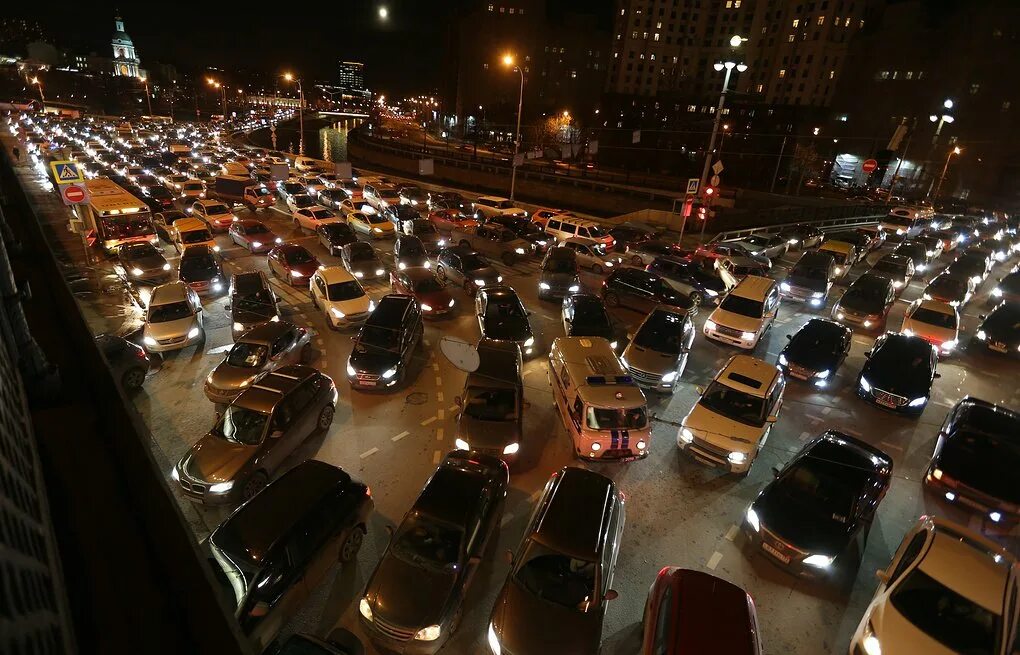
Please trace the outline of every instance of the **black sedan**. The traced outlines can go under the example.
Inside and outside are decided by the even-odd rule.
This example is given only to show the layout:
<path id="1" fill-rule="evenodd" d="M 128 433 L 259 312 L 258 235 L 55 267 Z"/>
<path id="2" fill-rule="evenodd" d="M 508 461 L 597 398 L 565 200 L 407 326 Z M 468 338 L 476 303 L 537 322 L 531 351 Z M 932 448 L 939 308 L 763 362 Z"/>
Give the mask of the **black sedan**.
<path id="1" fill-rule="evenodd" d="M 932 299 L 947 303 L 955 307 L 966 305 L 972 298 L 976 286 L 973 280 L 965 277 L 957 277 L 944 273 L 931 280 L 923 292 L 922 298 L 926 300 Z"/>
<path id="2" fill-rule="evenodd" d="M 536 353 L 534 332 L 529 320 L 529 316 L 515 290 L 509 286 L 486 286 L 479 290 L 475 297 L 476 313 L 482 338 L 498 341 L 516 343 L 521 347 L 522 355 L 526 358 Z"/>
<path id="3" fill-rule="evenodd" d="M 945 501 L 982 515 L 997 524 L 1014 525 L 1020 521 L 1020 485 L 1016 484 L 1015 475 L 1020 466 L 1020 413 L 979 399 L 968 396 L 956 404 L 945 419 L 937 440 L 932 458 L 924 479 L 926 489 Z"/>
<path id="4" fill-rule="evenodd" d="M 878 338 L 873 349 L 865 354 L 868 358 L 857 379 L 857 395 L 887 410 L 919 416 L 928 402 L 934 380 L 941 376 L 937 372 L 938 350 L 930 343 L 918 336 L 895 333 L 886 333 Z"/>
<path id="5" fill-rule="evenodd" d="M 974 251 L 969 251 L 962 254 L 946 268 L 945 273 L 952 276 L 967 278 L 972 280 L 979 286 L 985 279 L 991 270 L 992 266 L 992 262 L 991 258 L 982 252 Z"/>
<path id="6" fill-rule="evenodd" d="M 929 254 L 931 251 L 922 243 L 915 241 L 904 241 L 896 247 L 893 254 L 909 257 L 914 264 L 914 270 L 918 273 L 924 273 L 927 269 L 932 259 Z"/>
<path id="7" fill-rule="evenodd" d="M 358 241 L 356 234 L 349 224 L 341 222 L 319 224 L 315 230 L 320 244 L 327 249 L 330 255 L 339 256 L 344 246 Z"/>
<path id="8" fill-rule="evenodd" d="M 162 283 L 169 279 L 172 267 L 167 261 L 161 252 L 151 244 L 146 242 L 122 244 L 117 251 L 118 261 L 123 270 L 124 275 L 129 281 L 138 282 Z"/>
<path id="9" fill-rule="evenodd" d="M 499 529 L 509 477 L 508 467 L 497 457 L 459 450 L 449 454 L 425 484 L 424 488 L 395 531 L 383 556 L 368 582 L 359 604 L 360 621 L 370 639 L 388 651 L 406 653 L 432 653 L 439 650 L 459 624 L 468 587 L 488 545 Z"/>
<path id="10" fill-rule="evenodd" d="M 566 336 L 585 336 L 604 337 L 615 350 L 618 345 L 618 330 L 600 297 L 594 294 L 582 293 L 573 293 L 564 297 L 561 311 L 564 330 Z"/>
<path id="11" fill-rule="evenodd" d="M 393 258 L 394 263 L 398 270 L 404 270 L 408 268 L 417 267 L 432 268 L 424 245 L 418 237 L 406 235 L 400 235 L 394 243 Z"/>
<path id="12" fill-rule="evenodd" d="M 816 247 L 822 243 L 824 235 L 820 230 L 813 226 L 804 224 L 798 224 L 785 229 L 779 234 L 787 240 L 790 250 L 799 250 L 812 247 Z"/>
<path id="13" fill-rule="evenodd" d="M 811 382 L 819 388 L 824 388 L 834 377 L 848 354 L 852 341 L 852 331 L 839 323 L 829 320 L 817 318 L 808 321 L 794 335 L 786 335 L 790 342 L 778 355 L 778 366 L 788 377 Z"/>
<path id="14" fill-rule="evenodd" d="M 996 304 L 1001 301 L 1007 301 L 1016 303 L 1020 303 L 1020 271 L 1014 270 L 1014 271 L 999 279 L 998 283 L 991 291 L 989 301 Z"/>
<path id="15" fill-rule="evenodd" d="M 889 488 L 893 464 L 887 454 L 850 435 L 835 431 L 827 431 L 806 444 L 760 493 L 747 510 L 742 528 L 754 550 L 763 552 L 766 558 L 794 574 L 809 578 L 832 580 L 839 571 L 852 579 L 859 566 L 878 505 Z"/>
<path id="16" fill-rule="evenodd" d="M 1015 357 L 1020 351 L 1020 303 L 1005 301 L 1000 303 L 987 315 L 982 315 L 983 320 L 976 332 L 972 344 L 986 347 L 990 351 Z"/>
<path id="17" fill-rule="evenodd" d="M 856 279 L 832 308 L 832 318 L 842 323 L 868 330 L 884 330 L 889 311 L 895 301 L 896 295 L 895 282 L 885 275 L 873 273 L 865 273 Z"/>

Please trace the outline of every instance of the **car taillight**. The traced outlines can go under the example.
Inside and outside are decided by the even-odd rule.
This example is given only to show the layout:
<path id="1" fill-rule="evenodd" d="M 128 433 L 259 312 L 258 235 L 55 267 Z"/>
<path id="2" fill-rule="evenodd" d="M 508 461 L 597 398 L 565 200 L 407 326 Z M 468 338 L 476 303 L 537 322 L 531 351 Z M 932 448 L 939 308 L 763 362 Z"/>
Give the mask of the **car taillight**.
<path id="1" fill-rule="evenodd" d="M 371 487 L 366 485 L 366 495 L 370 497 L 372 496 Z"/>

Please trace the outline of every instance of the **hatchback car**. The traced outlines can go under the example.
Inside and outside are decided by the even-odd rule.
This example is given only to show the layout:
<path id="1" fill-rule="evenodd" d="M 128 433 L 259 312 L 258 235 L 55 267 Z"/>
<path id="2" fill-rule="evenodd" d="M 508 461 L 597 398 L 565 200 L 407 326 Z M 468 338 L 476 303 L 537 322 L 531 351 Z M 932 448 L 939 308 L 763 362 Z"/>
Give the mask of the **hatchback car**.
<path id="1" fill-rule="evenodd" d="M 423 323 L 420 305 L 411 295 L 391 294 L 381 298 L 353 341 L 352 352 L 348 359 L 346 370 L 352 389 L 363 390 L 388 389 L 406 379 L 415 353 L 423 338 Z"/>
<path id="2" fill-rule="evenodd" d="M 266 252 L 278 245 L 283 243 L 283 239 L 275 234 L 261 222 L 253 219 L 242 219 L 232 223 L 227 234 L 234 243 L 245 248 L 252 253 L 259 253 Z"/>
<path id="3" fill-rule="evenodd" d="M 108 334 L 96 336 L 95 343 L 105 358 L 116 381 L 120 383 L 125 392 L 130 392 L 138 390 L 144 382 L 152 362 L 143 348 L 121 337 Z"/>
<path id="4" fill-rule="evenodd" d="M 824 238 L 824 234 L 817 228 L 811 225 L 803 224 L 797 224 L 783 230 L 780 235 L 786 239 L 791 250 L 802 250 L 819 246 Z"/>
<path id="5" fill-rule="evenodd" d="M 376 250 L 369 243 L 356 241 L 343 246 L 340 252 L 341 263 L 357 280 L 370 280 L 382 278 L 386 274 L 386 270 Z"/>
<path id="6" fill-rule="evenodd" d="M 332 424 L 338 393 L 331 379 L 310 366 L 292 364 L 261 375 L 226 407 L 211 430 L 194 444 L 170 473 L 183 495 L 193 501 L 208 505 L 230 504 L 251 498 L 262 489 L 291 453 L 316 431 L 326 431 Z"/>
<path id="7" fill-rule="evenodd" d="M 523 368 L 521 351 L 518 345 L 481 339 L 475 347 L 478 357 L 478 367 L 467 375 L 462 394 L 455 399 L 457 408 L 455 444 L 457 448 L 499 457 L 510 466 L 518 459 L 524 436 L 523 424 L 525 405 L 522 372 Z"/>
<path id="8" fill-rule="evenodd" d="M 309 195 L 302 191 L 302 192 L 289 195 L 285 198 L 285 201 L 289 211 L 293 213 L 299 210 L 316 206 L 315 200 Z"/>
<path id="9" fill-rule="evenodd" d="M 306 286 L 312 274 L 322 266 L 316 257 L 304 247 L 296 244 L 285 243 L 274 247 L 268 254 L 267 258 L 270 272 L 273 276 L 281 279 L 293 286 Z"/>
<path id="10" fill-rule="evenodd" d="M 173 282 L 158 286 L 152 290 L 146 311 L 142 335 L 143 345 L 148 352 L 162 352 L 181 349 L 204 339 L 202 306 L 197 293 L 183 282 Z"/>
<path id="11" fill-rule="evenodd" d="M 920 336 L 938 349 L 940 355 L 948 355 L 953 353 L 959 344 L 960 314 L 956 308 L 946 303 L 940 301 L 919 299 L 909 305 L 905 313 L 900 330 L 903 334 Z"/>
<path id="12" fill-rule="evenodd" d="M 601 644 L 603 625 L 608 603 L 618 597 L 613 585 L 625 520 L 625 500 L 614 481 L 598 473 L 575 467 L 565 467 L 551 477 L 532 515 L 520 544 L 511 558 L 510 572 L 496 598 L 487 632 L 488 646 L 493 653 L 511 653 L 515 655 L 547 655 L 551 653 L 598 653 Z"/>
<path id="13" fill-rule="evenodd" d="M 858 277 L 848 288 L 832 308 L 831 315 L 833 319 L 842 323 L 867 330 L 884 331 L 889 312 L 896 300 L 897 292 L 894 281 L 882 274 L 870 272 Z"/>
<path id="14" fill-rule="evenodd" d="M 428 267 L 411 267 L 403 270 L 392 271 L 390 275 L 390 284 L 394 293 L 408 294 L 415 298 L 420 304 L 423 316 L 427 318 L 437 318 L 448 314 L 453 311 L 456 304 L 455 300 L 446 289 L 446 285 L 440 281 Z"/>
<path id="15" fill-rule="evenodd" d="M 319 269 L 314 273 L 310 282 L 311 304 L 323 313 L 327 325 L 334 330 L 360 325 L 364 322 L 375 307 L 375 303 L 366 293 L 358 280 L 345 269 L 339 266 L 330 266 Z"/>
<path id="16" fill-rule="evenodd" d="M 319 244 L 323 246 L 331 256 L 339 256 L 344 245 L 358 241 L 357 236 L 349 224 L 340 222 L 322 224 L 316 227 L 316 232 Z"/>
<path id="17" fill-rule="evenodd" d="M 841 432 L 830 430 L 811 440 L 782 468 L 749 505 L 742 526 L 752 552 L 763 554 L 767 560 L 795 575 L 816 580 L 851 582 L 861 562 L 875 514 L 890 485 L 893 464 L 890 456 L 863 441 Z"/>
<path id="18" fill-rule="evenodd" d="M 977 252 L 965 252 L 956 258 L 953 262 L 949 264 L 945 270 L 945 274 L 955 277 L 960 277 L 972 280 L 976 285 L 980 285 L 986 279 L 992 268 L 992 259 L 983 253 Z"/>
<path id="19" fill-rule="evenodd" d="M 877 339 L 873 348 L 865 354 L 868 358 L 857 379 L 857 396 L 888 410 L 920 416 L 928 402 L 934 380 L 941 376 L 937 373 L 938 349 L 920 337 L 896 333 L 886 333 Z"/>
<path id="20" fill-rule="evenodd" d="M 622 265 L 622 256 L 607 251 L 604 245 L 587 239 L 572 237 L 562 241 L 560 247 L 571 249 L 576 253 L 578 266 L 589 269 L 592 273 L 599 275 L 606 271 L 610 271 Z"/>
<path id="21" fill-rule="evenodd" d="M 470 214 L 457 209 L 438 209 L 430 212 L 428 219 L 438 230 L 448 232 L 454 229 L 466 229 L 478 226 L 479 222 Z"/>
<path id="22" fill-rule="evenodd" d="M 235 338 L 252 327 L 267 321 L 280 321 L 280 314 L 278 305 L 279 300 L 262 271 L 251 270 L 237 273 L 232 277 L 228 293 L 228 301 L 225 307 L 231 321 L 231 334 Z"/>
<path id="23" fill-rule="evenodd" d="M 538 350 L 535 346 L 535 335 L 529 320 L 529 314 L 515 291 L 509 286 L 488 286 L 480 289 L 475 298 L 475 310 L 482 338 L 503 342 L 518 343 L 525 358 L 532 355 Z"/>
<path id="24" fill-rule="evenodd" d="M 695 306 L 690 298 L 680 293 L 658 275 L 639 269 L 626 268 L 613 271 L 603 283 L 601 294 L 607 306 L 611 307 L 622 306 L 644 313 L 661 304 L 670 305 L 688 311 Z"/>
<path id="25" fill-rule="evenodd" d="M 915 267 L 912 259 L 903 255 L 891 254 L 886 254 L 879 259 L 868 272 L 883 276 L 891 280 L 897 296 L 908 286 L 915 273 Z"/>
<path id="26" fill-rule="evenodd" d="M 135 282 L 163 283 L 170 279 L 172 267 L 159 250 L 149 242 L 135 242 L 119 246 L 117 250 L 117 258 L 124 275 L 128 281 Z"/>
<path id="27" fill-rule="evenodd" d="M 243 391 L 251 386 L 259 374 L 293 364 L 309 364 L 313 355 L 310 335 L 307 330 L 285 321 L 263 323 L 254 327 L 235 339 L 234 344 L 221 361 L 206 378 L 204 386 L 205 395 L 212 403 L 229 404 Z"/>
<path id="28" fill-rule="evenodd" d="M 639 325 L 621 356 L 621 360 L 635 382 L 644 388 L 665 393 L 673 393 L 678 387 L 678 383 L 684 371 L 695 335 L 693 321 L 687 312 L 668 306 L 661 306 L 652 310 Z"/>
<path id="29" fill-rule="evenodd" d="M 462 287 L 467 295 L 474 296 L 478 289 L 482 287 L 501 283 L 504 279 L 487 260 L 475 251 L 458 247 L 449 247 L 443 249 L 438 256 L 436 272 L 440 280 Z"/>
<path id="30" fill-rule="evenodd" d="M 234 615 L 253 652 L 262 652 L 299 610 L 335 562 L 345 564 L 354 560 L 362 544 L 373 505 L 369 487 L 342 470 L 320 461 L 309 460 L 299 464 L 268 486 L 224 520 L 199 547 L 224 602 L 234 609 Z M 307 641 L 300 648 L 288 651 L 286 645 L 279 654 L 356 655 L 354 650 L 309 650 Z"/>
<path id="31" fill-rule="evenodd" d="M 508 468 L 498 457 L 458 450 L 448 454 L 426 483 L 422 491 L 395 530 L 387 548 L 368 581 L 359 604 L 360 621 L 370 639 L 389 651 L 408 653 L 433 653 L 442 647 L 459 625 L 468 592 L 488 545 L 497 538 L 509 479 Z"/>

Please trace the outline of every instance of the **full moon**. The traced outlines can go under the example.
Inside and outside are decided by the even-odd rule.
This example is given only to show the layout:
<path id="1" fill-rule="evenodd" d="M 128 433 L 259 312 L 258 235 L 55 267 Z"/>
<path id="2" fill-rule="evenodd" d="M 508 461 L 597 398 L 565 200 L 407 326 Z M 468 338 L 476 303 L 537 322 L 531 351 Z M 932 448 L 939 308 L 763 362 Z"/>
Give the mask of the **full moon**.
<path id="1" fill-rule="evenodd" d="M 380 19 L 386 20 L 388 17 L 388 8 L 384 6 L 383 6 L 378 9 L 378 14 Z"/>

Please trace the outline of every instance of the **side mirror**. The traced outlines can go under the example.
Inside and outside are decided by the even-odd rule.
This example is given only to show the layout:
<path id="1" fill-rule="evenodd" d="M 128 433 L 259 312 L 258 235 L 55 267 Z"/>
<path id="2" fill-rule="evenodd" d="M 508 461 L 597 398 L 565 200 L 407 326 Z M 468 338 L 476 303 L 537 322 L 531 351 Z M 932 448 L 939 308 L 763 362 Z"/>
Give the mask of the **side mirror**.
<path id="1" fill-rule="evenodd" d="M 228 303 L 224 305 L 224 311 L 229 312 L 230 312 L 232 307 L 231 304 Z"/>
<path id="2" fill-rule="evenodd" d="M 875 573 L 876 577 L 880 582 L 884 583 L 888 583 L 890 578 L 889 574 L 886 570 L 882 569 L 878 569 Z"/>
<path id="3" fill-rule="evenodd" d="M 512 566 L 514 562 L 514 554 L 512 550 L 507 549 L 504 554 L 504 558 L 507 563 Z"/>
<path id="4" fill-rule="evenodd" d="M 773 473 L 774 478 L 778 478 L 780 475 L 780 470 L 776 467 L 772 467 L 771 469 L 772 475 Z"/>
<path id="5" fill-rule="evenodd" d="M 935 373 L 933 377 L 937 379 L 942 377 L 943 376 L 939 373 Z"/>
<path id="6" fill-rule="evenodd" d="M 864 354 L 866 358 L 870 358 L 872 354 L 872 351 L 868 350 L 870 351 L 866 351 Z"/>
<path id="7" fill-rule="evenodd" d="M 787 341 L 788 340 L 792 340 L 792 336 L 794 335 L 788 334 L 786 336 Z"/>
<path id="8" fill-rule="evenodd" d="M 458 395 L 459 396 L 456 396 L 454 400 L 455 404 L 459 407 L 463 407 L 463 401 L 462 397 Z"/>
<path id="9" fill-rule="evenodd" d="M 767 417 L 767 423 L 774 423 L 778 421 L 778 416 L 774 415 L 771 415 Z"/>
<path id="10" fill-rule="evenodd" d="M 705 391 L 705 388 L 701 386 L 696 386 L 695 388 L 697 393 L 700 395 L 704 395 Z"/>
<path id="11" fill-rule="evenodd" d="M 284 433 L 282 430 L 275 430 L 270 433 L 270 438 L 275 439 L 282 437 Z"/>
<path id="12" fill-rule="evenodd" d="M 617 591 L 613 589 L 608 589 L 603 597 L 603 601 L 609 601 L 617 599 L 619 595 Z"/>

